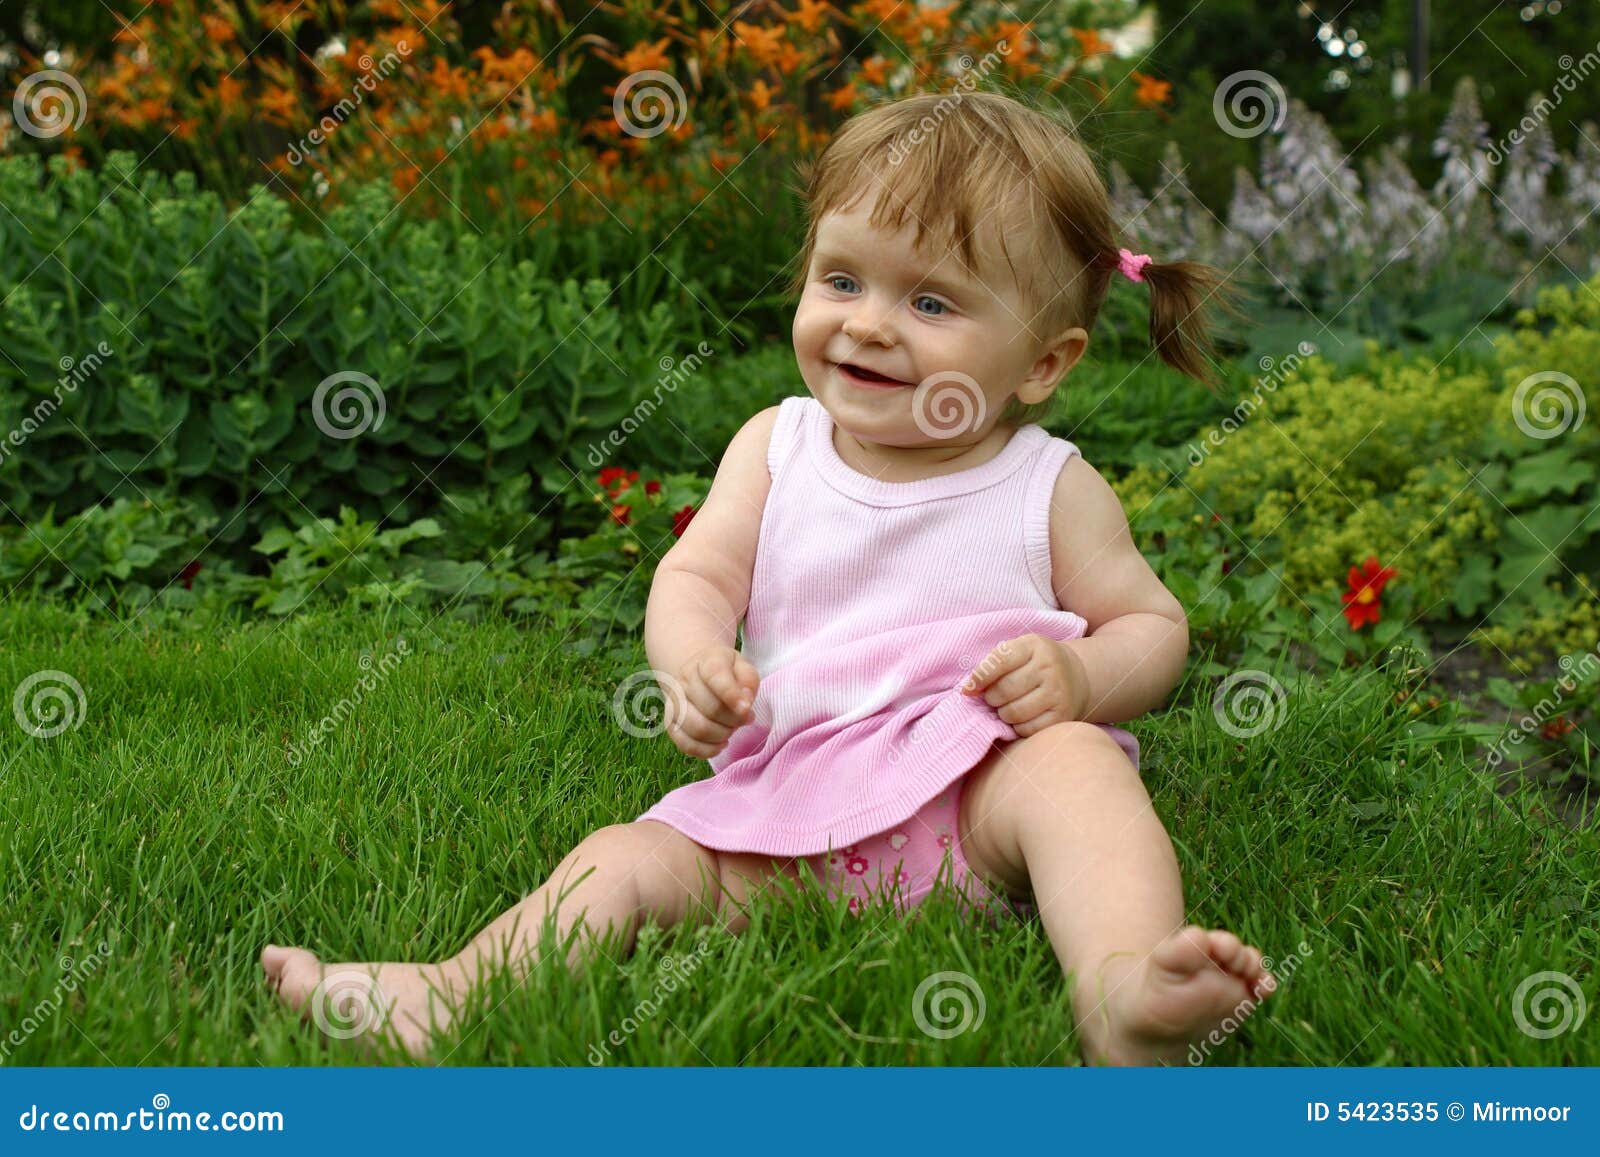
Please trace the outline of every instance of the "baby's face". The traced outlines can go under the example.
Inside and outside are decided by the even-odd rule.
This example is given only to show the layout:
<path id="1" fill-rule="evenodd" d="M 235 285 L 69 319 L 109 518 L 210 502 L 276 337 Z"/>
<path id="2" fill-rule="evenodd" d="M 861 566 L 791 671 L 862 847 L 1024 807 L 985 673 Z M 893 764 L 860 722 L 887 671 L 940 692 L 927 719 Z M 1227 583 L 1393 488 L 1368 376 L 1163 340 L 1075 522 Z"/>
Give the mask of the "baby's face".
<path id="1" fill-rule="evenodd" d="M 828 213 L 819 221 L 815 246 L 793 325 L 795 355 L 807 386 L 839 426 L 862 440 L 903 447 L 976 445 L 992 429 L 1012 395 L 1027 403 L 1042 400 L 1080 353 L 1086 336 L 1081 328 L 1069 331 L 1066 349 L 1043 342 L 1038 321 L 1005 261 L 994 221 L 980 225 L 974 237 L 979 268 L 968 274 L 956 253 L 937 255 L 914 250 L 912 222 L 893 233 L 870 225 L 871 197 L 861 197 L 848 210 Z M 854 372 L 855 367 L 887 376 L 893 383 L 874 382 Z"/>

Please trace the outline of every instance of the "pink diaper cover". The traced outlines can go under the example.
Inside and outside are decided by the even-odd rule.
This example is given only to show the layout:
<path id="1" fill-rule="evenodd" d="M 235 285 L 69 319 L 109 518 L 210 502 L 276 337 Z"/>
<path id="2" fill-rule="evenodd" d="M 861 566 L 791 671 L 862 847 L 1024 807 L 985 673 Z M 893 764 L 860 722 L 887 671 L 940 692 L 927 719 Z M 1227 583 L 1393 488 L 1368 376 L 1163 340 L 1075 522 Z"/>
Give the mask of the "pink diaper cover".
<path id="1" fill-rule="evenodd" d="M 953 885 L 959 900 L 994 920 L 1005 914 L 1020 918 L 1035 910 L 1032 902 L 997 894 L 971 870 L 959 840 L 958 815 L 965 782 L 965 776 L 950 784 L 908 819 L 848 846 L 828 852 L 801 858 L 825 887 L 830 900 L 848 895 L 848 911 L 859 914 L 874 896 L 889 898 L 900 913 L 908 911 L 928 896 L 939 882 Z"/>

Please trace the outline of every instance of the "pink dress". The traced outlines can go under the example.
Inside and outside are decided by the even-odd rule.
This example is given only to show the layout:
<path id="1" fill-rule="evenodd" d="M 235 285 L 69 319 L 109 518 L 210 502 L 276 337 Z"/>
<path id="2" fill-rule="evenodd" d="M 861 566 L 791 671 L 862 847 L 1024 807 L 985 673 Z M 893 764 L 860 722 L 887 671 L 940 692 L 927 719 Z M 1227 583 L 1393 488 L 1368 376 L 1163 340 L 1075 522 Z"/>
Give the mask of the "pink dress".
<path id="1" fill-rule="evenodd" d="M 714 775 L 676 788 L 638 818 L 665 822 L 708 848 L 792 857 L 829 852 L 893 830 L 940 798 L 999 741 L 1018 737 L 981 696 L 962 695 L 958 685 L 1002 641 L 1035 632 L 1064 642 L 1086 633 L 1086 619 L 1059 606 L 1053 594 L 1048 531 L 1052 491 L 1060 470 L 1078 448 L 1032 424 L 1021 427 L 993 459 L 967 470 L 907 483 L 878 481 L 847 466 L 834 447 L 832 418 L 810 395 L 783 400 L 767 451 L 772 486 L 763 512 L 741 650 L 762 676 L 750 721 L 733 733 L 723 751 L 709 761 Z M 1100 723 L 1138 766 L 1139 743 L 1123 729 Z"/>

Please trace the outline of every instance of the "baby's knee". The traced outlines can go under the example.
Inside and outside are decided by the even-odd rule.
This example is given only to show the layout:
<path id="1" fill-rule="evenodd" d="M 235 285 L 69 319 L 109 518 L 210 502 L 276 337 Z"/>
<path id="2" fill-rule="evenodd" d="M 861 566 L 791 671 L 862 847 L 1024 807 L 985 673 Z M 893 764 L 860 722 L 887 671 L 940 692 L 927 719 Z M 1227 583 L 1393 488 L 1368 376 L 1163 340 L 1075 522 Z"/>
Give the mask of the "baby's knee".
<path id="1" fill-rule="evenodd" d="M 1083 720 L 1052 724 L 1029 736 L 1013 741 L 1006 750 L 1009 763 L 1020 770 L 1030 770 L 1041 765 L 1100 769 L 1114 773 L 1133 772 L 1137 771 L 1123 749 L 1103 727 Z"/>
<path id="2" fill-rule="evenodd" d="M 612 825 L 598 830 L 583 842 L 595 856 L 627 880 L 636 892 L 639 909 L 665 926 L 676 923 L 698 904 L 716 910 L 718 883 L 716 855 L 671 826 L 652 820 Z"/>
<path id="3" fill-rule="evenodd" d="M 772 889 L 780 875 L 797 884 L 801 878 L 797 859 L 758 853 L 722 852 L 718 854 L 718 867 L 725 921 L 737 928 L 747 922 L 734 909 L 741 909 L 756 893 Z"/>

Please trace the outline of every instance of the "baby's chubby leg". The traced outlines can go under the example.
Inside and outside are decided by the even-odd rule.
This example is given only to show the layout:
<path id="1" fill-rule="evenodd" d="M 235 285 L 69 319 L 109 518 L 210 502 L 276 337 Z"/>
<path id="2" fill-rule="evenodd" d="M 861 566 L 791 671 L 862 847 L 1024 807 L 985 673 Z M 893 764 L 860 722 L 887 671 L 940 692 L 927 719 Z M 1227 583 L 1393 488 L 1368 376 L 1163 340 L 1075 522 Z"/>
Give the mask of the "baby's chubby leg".
<path id="1" fill-rule="evenodd" d="M 260 959 L 269 980 L 288 1004 L 302 1009 L 319 997 L 333 1004 L 328 1016 L 308 1008 L 329 1035 L 352 1036 L 369 1031 L 387 1032 L 414 1056 L 427 1052 L 431 1035 L 446 1033 L 470 991 L 490 974 L 508 968 L 517 980 L 539 962 L 540 941 L 547 917 L 551 916 L 558 945 L 570 942 L 566 963 L 574 968 L 598 948 L 597 935 L 611 929 L 622 954 L 631 952 L 638 927 L 650 916 L 663 926 L 717 919 L 731 932 L 741 931 L 748 921 L 739 908 L 751 892 L 781 870 L 794 875 L 793 865 L 750 854 L 717 853 L 664 824 L 648 820 L 605 827 L 589 835 L 560 862 L 545 883 L 482 929 L 459 954 L 438 963 L 348 963 L 325 966 L 308 950 L 267 944 Z"/>
<path id="2" fill-rule="evenodd" d="M 1181 878 L 1175 854 L 1136 770 L 1116 742 L 1094 724 L 1078 722 L 1053 725 L 1025 738 L 999 743 L 969 775 L 962 797 L 958 836 L 973 872 L 1016 896 L 1031 891 L 1063 970 L 1073 979 L 1073 1009 L 1086 1059 L 1094 1063 L 1151 1064 L 1182 1059 L 1191 1045 L 1228 1017 L 1246 1016 L 1276 985 L 1262 967 L 1261 953 L 1229 932 L 1185 925 Z"/>

